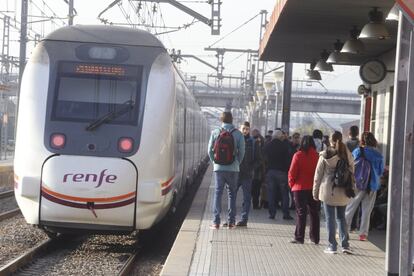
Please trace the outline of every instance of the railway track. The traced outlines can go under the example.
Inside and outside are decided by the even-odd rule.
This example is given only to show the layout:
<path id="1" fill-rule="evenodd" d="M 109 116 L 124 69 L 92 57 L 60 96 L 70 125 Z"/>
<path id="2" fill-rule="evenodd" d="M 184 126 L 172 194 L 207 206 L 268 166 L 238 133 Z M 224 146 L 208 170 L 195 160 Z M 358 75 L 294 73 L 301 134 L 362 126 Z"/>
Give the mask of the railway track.
<path id="1" fill-rule="evenodd" d="M 0 195 L 0 199 L 7 198 L 14 196 L 14 190 L 8 190 L 10 191 L 1 192 Z"/>
<path id="2" fill-rule="evenodd" d="M 7 264 L 0 268 L 0 275 L 49 275 L 57 273 L 61 275 L 129 275 L 133 267 L 135 261 L 139 253 L 139 247 L 137 247 L 137 241 L 133 235 L 125 236 L 85 236 L 73 237 L 62 235 L 54 239 L 47 239 Z"/>
<path id="3" fill-rule="evenodd" d="M 15 272 L 19 269 L 28 264 L 39 254 L 50 246 L 53 241 L 52 239 L 48 239 L 34 247 L 30 250 L 7 264 L 0 268 L 0 275 L 9 275 Z"/>
<path id="4" fill-rule="evenodd" d="M 19 208 L 15 208 L 17 207 L 17 205 L 14 198 L 14 190 L 8 190 L 10 191 L 5 191 L 0 193 L 0 221 L 13 217 L 16 215 L 20 214 L 20 212 Z"/>
<path id="5" fill-rule="evenodd" d="M 18 208 L 14 209 L 13 209 L 9 211 L 7 211 L 0 213 L 0 221 L 7 219 L 8 219 L 17 215 L 21 213 L 20 209 Z"/>

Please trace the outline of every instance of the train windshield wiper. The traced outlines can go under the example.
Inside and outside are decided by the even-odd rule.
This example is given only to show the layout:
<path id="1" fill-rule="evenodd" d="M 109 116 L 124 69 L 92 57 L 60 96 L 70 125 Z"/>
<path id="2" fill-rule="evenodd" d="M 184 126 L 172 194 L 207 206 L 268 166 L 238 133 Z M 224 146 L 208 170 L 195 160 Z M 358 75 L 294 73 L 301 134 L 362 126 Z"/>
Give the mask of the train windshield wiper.
<path id="1" fill-rule="evenodd" d="M 86 128 L 87 131 L 92 131 L 94 130 L 103 124 L 111 121 L 124 114 L 130 110 L 133 109 L 134 105 L 134 101 L 130 100 L 124 102 L 119 109 L 111 111 L 97 119 L 89 124 Z"/>

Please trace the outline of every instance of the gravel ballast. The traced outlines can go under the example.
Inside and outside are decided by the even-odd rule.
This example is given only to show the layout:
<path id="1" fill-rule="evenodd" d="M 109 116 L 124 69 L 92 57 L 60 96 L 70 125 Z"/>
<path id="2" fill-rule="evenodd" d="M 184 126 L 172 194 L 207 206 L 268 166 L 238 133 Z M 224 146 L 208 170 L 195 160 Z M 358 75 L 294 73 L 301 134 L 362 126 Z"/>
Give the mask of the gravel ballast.
<path id="1" fill-rule="evenodd" d="M 0 222 L 0 267 L 6 264 L 29 250 L 36 245 L 43 241 L 47 239 L 47 236 L 39 229 L 27 224 L 23 217 L 20 214 L 14 217 Z"/>

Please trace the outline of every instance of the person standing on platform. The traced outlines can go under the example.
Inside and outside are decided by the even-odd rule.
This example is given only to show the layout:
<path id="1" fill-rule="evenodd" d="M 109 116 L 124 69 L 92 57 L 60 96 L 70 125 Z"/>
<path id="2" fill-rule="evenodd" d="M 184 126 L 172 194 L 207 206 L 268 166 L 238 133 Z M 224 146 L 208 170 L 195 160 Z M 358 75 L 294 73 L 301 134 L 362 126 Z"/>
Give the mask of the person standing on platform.
<path id="1" fill-rule="evenodd" d="M 352 180 L 354 169 L 353 157 L 342 141 L 342 134 L 336 130 L 331 137 L 331 147 L 320 153 L 320 155 L 316 169 L 314 180 L 313 193 L 313 199 L 322 201 L 325 213 L 329 245 L 323 252 L 333 254 L 337 253 L 336 226 L 335 219 L 337 222 L 339 230 L 339 235 L 343 253 L 352 254 L 349 245 L 349 236 L 345 216 L 346 205 L 349 203 L 352 192 L 355 190 L 355 184 Z M 351 191 L 341 187 L 334 186 L 338 162 L 340 162 L 346 165 L 346 172 L 351 181 Z"/>
<path id="2" fill-rule="evenodd" d="M 294 155 L 299 149 L 301 144 L 301 140 L 300 133 L 296 132 L 292 134 L 291 139 L 289 142 L 290 158 L 289 162 L 289 166 L 291 165 L 292 159 Z M 292 192 L 292 190 L 290 190 L 291 202 L 290 209 L 295 209 L 294 196 Z"/>
<path id="3" fill-rule="evenodd" d="M 307 215 L 309 212 L 310 220 L 310 240 L 315 244 L 319 244 L 320 236 L 320 219 L 319 214 L 320 206 L 320 202 L 313 199 L 312 192 L 314 176 L 319 156 L 316 150 L 312 136 L 305 135 L 302 139 L 300 146 L 299 151 L 294 154 L 291 165 L 288 173 L 289 185 L 292 191 L 295 204 L 297 218 L 296 223 L 295 238 L 290 242 L 293 243 L 303 244 L 304 242 Z"/>
<path id="4" fill-rule="evenodd" d="M 371 213 L 375 203 L 377 191 L 380 189 L 380 178 L 384 171 L 384 162 L 383 157 L 380 152 L 376 149 L 377 145 L 377 141 L 371 132 L 364 132 L 361 137 L 361 143 L 362 147 L 357 147 L 352 153 L 356 161 L 362 157 L 368 161 L 370 167 L 366 181 L 366 188 L 362 189 L 358 186 L 358 192 L 348 205 L 346 209 L 346 220 L 349 226 L 359 205 L 361 204 L 361 221 L 359 233 L 359 240 L 366 241 L 368 236 Z M 358 173 L 358 168 L 355 169 Z"/>
<path id="5" fill-rule="evenodd" d="M 212 131 L 209 141 L 208 148 L 208 154 L 210 159 L 214 165 L 215 190 L 213 200 L 213 224 L 209 227 L 212 229 L 219 229 L 220 225 L 221 203 L 222 196 L 226 183 L 228 190 L 228 228 L 231 229 L 235 227 L 236 207 L 237 186 L 239 171 L 239 167 L 244 157 L 245 149 L 245 144 L 243 134 L 232 125 L 233 119 L 231 112 L 222 112 L 220 119 L 222 123 L 221 127 Z"/>
<path id="6" fill-rule="evenodd" d="M 275 130 L 274 135 L 274 139 L 265 146 L 264 152 L 264 156 L 267 162 L 266 180 L 268 197 L 269 219 L 275 219 L 276 211 L 276 197 L 277 189 L 281 190 L 282 202 L 283 219 L 287 220 L 291 220 L 294 218 L 289 215 L 289 193 L 287 172 L 289 168 L 289 144 L 284 142 L 284 133 L 280 130 Z"/>
<path id="7" fill-rule="evenodd" d="M 300 133 L 296 132 L 292 134 L 291 138 L 292 138 L 290 142 L 291 147 L 292 155 L 298 151 L 301 145 L 301 140 Z"/>
<path id="8" fill-rule="evenodd" d="M 256 142 L 257 148 L 255 149 L 259 151 L 260 158 L 256 161 L 257 165 L 254 170 L 253 174 L 252 191 L 252 199 L 253 209 L 260 209 L 260 202 L 259 200 L 261 192 L 261 189 L 264 189 L 264 185 L 261 184 L 264 182 L 264 176 L 265 172 L 264 163 L 262 159 L 262 155 L 264 144 L 264 139 L 260 134 L 259 130 L 255 128 L 252 132 L 252 135 Z"/>
<path id="9" fill-rule="evenodd" d="M 243 160 L 240 165 L 240 169 L 237 190 L 241 187 L 243 192 L 243 199 L 241 216 L 241 220 L 237 222 L 236 226 L 244 227 L 247 226 L 248 219 L 248 215 L 250 210 L 251 200 L 252 185 L 253 175 L 254 169 L 260 165 L 260 150 L 259 146 L 254 138 L 250 136 L 250 123 L 245 121 L 241 127 L 241 131 L 244 137 L 245 145 L 245 154 Z"/>
<path id="10" fill-rule="evenodd" d="M 352 126 L 351 126 L 349 130 L 348 137 L 349 138 L 346 144 L 347 147 L 351 153 L 359 146 L 360 142 L 358 138 L 359 134 L 359 130 L 358 126 L 354 125 Z M 360 203 L 355 212 L 350 224 L 347 225 L 350 226 L 350 230 L 352 231 L 358 228 L 359 224 L 360 214 Z"/>
<path id="11" fill-rule="evenodd" d="M 313 137 L 317 152 L 321 152 L 326 149 L 326 146 L 322 143 L 323 135 L 322 131 L 318 129 L 315 129 L 313 132 Z"/>
<path id="12" fill-rule="evenodd" d="M 347 147 L 351 153 L 358 147 L 360 142 L 358 138 L 359 134 L 359 130 L 358 126 L 354 125 L 350 127 L 349 132 L 349 138 L 346 144 Z"/>

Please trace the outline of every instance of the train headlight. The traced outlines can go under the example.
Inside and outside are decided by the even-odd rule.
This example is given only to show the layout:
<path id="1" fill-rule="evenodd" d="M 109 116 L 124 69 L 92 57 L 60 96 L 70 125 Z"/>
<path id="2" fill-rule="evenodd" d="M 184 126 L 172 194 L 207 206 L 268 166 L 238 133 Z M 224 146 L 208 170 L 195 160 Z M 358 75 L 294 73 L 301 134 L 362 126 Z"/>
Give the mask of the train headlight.
<path id="1" fill-rule="evenodd" d="M 51 147 L 56 149 L 60 149 L 64 148 L 66 141 L 66 136 L 63 134 L 59 133 L 55 133 L 51 135 L 50 142 Z"/>
<path id="2" fill-rule="evenodd" d="M 118 144 L 118 149 L 120 152 L 124 152 L 127 153 L 132 151 L 133 149 L 134 144 L 134 140 L 131 138 L 127 137 L 123 137 L 119 139 Z"/>

